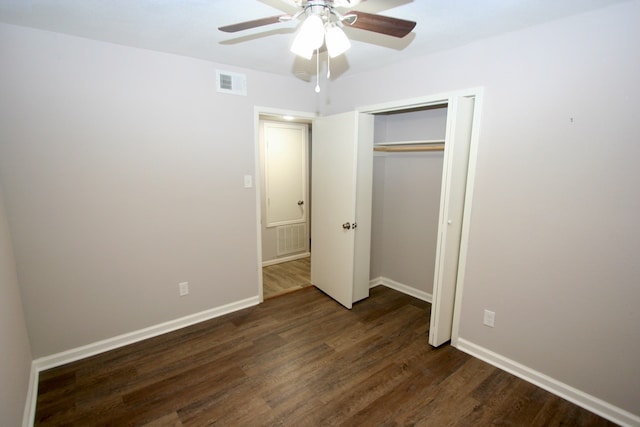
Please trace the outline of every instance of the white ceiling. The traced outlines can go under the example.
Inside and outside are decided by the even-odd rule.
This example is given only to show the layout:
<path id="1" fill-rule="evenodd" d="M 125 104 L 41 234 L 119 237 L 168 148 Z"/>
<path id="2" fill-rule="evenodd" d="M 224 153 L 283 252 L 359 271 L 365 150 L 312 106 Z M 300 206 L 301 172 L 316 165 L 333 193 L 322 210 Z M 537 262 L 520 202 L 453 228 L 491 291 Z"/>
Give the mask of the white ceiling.
<path id="1" fill-rule="evenodd" d="M 125 45 L 178 54 L 252 69 L 304 78 L 315 73 L 315 62 L 297 58 L 288 51 L 297 22 L 282 23 L 231 34 L 218 31 L 219 26 L 295 11 L 288 0 L 0 0 L 0 21 Z M 621 2 L 627 0 L 366 0 L 355 9 L 362 11 L 417 21 L 417 27 L 404 40 L 355 29 L 346 30 L 354 45 L 346 54 L 332 61 L 332 74 L 357 73 L 383 66 L 389 63 L 464 44 L 480 38 L 502 33 Z"/>

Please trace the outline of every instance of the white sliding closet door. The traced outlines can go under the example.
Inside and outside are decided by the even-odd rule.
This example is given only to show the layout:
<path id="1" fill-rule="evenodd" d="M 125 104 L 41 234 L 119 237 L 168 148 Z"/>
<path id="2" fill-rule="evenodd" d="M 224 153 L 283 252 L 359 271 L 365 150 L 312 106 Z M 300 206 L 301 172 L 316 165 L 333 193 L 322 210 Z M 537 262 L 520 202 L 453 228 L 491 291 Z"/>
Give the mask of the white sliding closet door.
<path id="1" fill-rule="evenodd" d="M 371 216 L 372 151 L 373 131 L 373 116 L 350 112 L 316 119 L 313 125 L 312 163 L 312 218 L 311 283 L 349 309 L 354 302 L 368 296 Z"/>
<path id="2" fill-rule="evenodd" d="M 458 271 L 460 244 L 465 197 L 470 145 L 474 111 L 474 97 L 457 97 L 451 99 L 449 105 L 449 119 L 445 147 L 438 233 L 437 254 L 434 277 L 433 299 L 429 333 L 429 343 L 434 346 L 438 346 L 451 339 L 452 331 L 455 293 Z"/>

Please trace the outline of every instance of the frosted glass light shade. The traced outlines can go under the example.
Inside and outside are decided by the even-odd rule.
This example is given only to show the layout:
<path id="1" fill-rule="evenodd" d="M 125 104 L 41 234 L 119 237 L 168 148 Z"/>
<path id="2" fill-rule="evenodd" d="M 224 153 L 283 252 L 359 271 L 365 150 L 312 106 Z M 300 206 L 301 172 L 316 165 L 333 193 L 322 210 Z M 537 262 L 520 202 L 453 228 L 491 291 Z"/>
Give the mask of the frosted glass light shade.
<path id="1" fill-rule="evenodd" d="M 332 58 L 336 57 L 347 51 L 351 46 L 351 44 L 348 38 L 342 29 L 335 25 L 331 25 L 327 30 L 325 35 L 327 48 L 329 56 Z"/>
<path id="2" fill-rule="evenodd" d="M 291 51 L 296 54 L 307 59 L 310 59 L 314 51 L 322 46 L 324 39 L 324 25 L 322 19 L 316 15 L 310 15 L 303 22 L 299 32 L 295 38 L 291 48 Z"/>

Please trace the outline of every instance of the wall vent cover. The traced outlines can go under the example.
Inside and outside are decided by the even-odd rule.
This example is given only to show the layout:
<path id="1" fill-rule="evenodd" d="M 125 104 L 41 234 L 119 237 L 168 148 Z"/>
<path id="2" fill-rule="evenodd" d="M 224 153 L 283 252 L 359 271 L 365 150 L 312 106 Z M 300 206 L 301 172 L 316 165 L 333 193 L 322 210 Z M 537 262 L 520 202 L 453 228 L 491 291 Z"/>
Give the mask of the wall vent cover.
<path id="1" fill-rule="evenodd" d="M 297 252 L 307 251 L 307 245 L 308 239 L 307 234 L 306 223 L 299 223 L 301 224 L 296 224 L 277 227 L 277 243 L 276 248 L 278 256 L 289 254 Z"/>
<path id="2" fill-rule="evenodd" d="M 227 71 L 216 70 L 216 86 L 218 92 L 238 95 L 247 96 L 247 78 L 245 74 L 236 73 Z"/>

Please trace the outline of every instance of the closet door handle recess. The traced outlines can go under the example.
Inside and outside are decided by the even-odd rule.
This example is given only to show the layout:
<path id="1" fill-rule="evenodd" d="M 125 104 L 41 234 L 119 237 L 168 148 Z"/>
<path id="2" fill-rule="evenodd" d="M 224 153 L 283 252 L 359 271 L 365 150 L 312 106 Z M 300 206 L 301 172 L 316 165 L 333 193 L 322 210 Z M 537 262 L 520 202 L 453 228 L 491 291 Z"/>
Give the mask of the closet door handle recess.
<path id="1" fill-rule="evenodd" d="M 347 223 L 342 224 L 342 228 L 346 230 L 352 229 L 351 228 L 351 224 L 349 222 L 345 222 Z"/>

